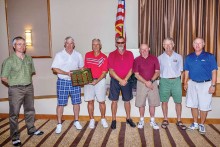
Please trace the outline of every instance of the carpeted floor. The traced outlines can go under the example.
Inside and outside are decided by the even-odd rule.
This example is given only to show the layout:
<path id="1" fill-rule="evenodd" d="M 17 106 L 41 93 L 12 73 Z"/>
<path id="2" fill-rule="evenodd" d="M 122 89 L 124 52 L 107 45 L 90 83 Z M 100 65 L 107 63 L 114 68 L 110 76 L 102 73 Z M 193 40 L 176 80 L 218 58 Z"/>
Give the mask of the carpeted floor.
<path id="1" fill-rule="evenodd" d="M 104 129 L 100 123 L 101 122 L 96 122 L 96 126 L 95 129 L 90 129 L 88 126 L 89 122 L 81 122 L 83 128 L 81 131 L 77 130 L 73 126 L 73 121 L 67 120 L 63 122 L 63 128 L 61 134 L 55 134 L 56 124 L 56 120 L 36 120 L 35 124 L 37 128 L 45 132 L 45 134 L 41 136 L 31 136 L 27 135 L 27 131 L 25 125 L 25 121 L 20 119 L 19 122 L 19 126 L 21 134 L 20 138 L 22 142 L 22 146 L 28 147 L 37 146 L 49 147 L 52 146 L 59 146 L 63 147 L 70 146 L 74 146 L 84 147 L 89 146 L 102 147 L 106 146 L 111 147 L 123 146 L 128 147 L 153 146 L 157 147 L 164 146 L 164 147 L 171 146 L 197 146 L 201 147 L 212 146 L 220 146 L 220 124 L 217 125 L 213 124 L 206 125 L 206 129 L 207 133 L 204 135 L 200 135 L 198 131 L 185 131 L 181 130 L 174 124 L 170 124 L 167 129 L 154 130 L 150 127 L 149 123 L 146 123 L 143 129 L 132 128 L 124 122 L 117 122 L 117 130 L 112 130 L 109 128 Z M 9 124 L 8 119 L 0 119 L 0 147 L 5 146 L 12 146 L 12 144 L 9 135 Z"/>

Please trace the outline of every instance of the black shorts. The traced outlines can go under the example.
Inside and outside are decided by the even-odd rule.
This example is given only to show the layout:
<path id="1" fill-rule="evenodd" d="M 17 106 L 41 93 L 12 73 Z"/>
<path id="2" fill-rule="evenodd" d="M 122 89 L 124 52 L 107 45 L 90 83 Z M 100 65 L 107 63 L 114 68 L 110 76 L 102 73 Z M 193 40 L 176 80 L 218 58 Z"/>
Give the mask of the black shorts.
<path id="1" fill-rule="evenodd" d="M 111 78 L 110 85 L 109 99 L 112 101 L 118 101 L 120 92 L 121 90 L 122 96 L 122 100 L 125 101 L 129 101 L 133 98 L 132 91 L 132 81 L 130 80 L 128 80 L 128 82 L 125 86 L 121 86 L 117 80 L 113 78 Z"/>

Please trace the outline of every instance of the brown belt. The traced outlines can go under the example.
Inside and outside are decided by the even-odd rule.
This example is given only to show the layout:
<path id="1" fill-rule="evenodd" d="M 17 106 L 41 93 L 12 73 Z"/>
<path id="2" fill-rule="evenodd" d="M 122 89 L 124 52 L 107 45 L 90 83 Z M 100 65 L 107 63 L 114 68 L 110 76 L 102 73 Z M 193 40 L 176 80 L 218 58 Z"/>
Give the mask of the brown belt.
<path id="1" fill-rule="evenodd" d="M 176 79 L 180 77 L 174 77 L 172 78 L 166 78 L 169 79 Z"/>

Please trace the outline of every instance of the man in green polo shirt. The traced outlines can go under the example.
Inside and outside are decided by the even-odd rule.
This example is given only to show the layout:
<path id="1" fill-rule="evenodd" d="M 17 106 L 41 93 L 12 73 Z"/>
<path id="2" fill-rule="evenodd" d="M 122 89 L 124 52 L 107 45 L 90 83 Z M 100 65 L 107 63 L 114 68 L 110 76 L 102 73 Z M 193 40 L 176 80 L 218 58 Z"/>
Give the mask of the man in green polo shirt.
<path id="1" fill-rule="evenodd" d="M 44 132 L 37 130 L 36 129 L 34 125 L 35 118 L 34 99 L 34 92 L 32 82 L 32 76 L 35 72 L 33 61 L 31 57 L 25 54 L 26 47 L 25 46 L 25 39 L 19 36 L 20 37 L 15 37 L 13 40 L 13 48 L 15 52 L 3 62 L 1 74 L 1 80 L 6 84 L 9 86 L 9 115 L 10 129 L 10 133 L 13 145 L 15 146 L 19 146 L 21 145 L 19 129 L 18 128 L 18 121 L 20 109 L 23 103 L 25 119 L 28 134 L 31 135 L 42 135 Z"/>

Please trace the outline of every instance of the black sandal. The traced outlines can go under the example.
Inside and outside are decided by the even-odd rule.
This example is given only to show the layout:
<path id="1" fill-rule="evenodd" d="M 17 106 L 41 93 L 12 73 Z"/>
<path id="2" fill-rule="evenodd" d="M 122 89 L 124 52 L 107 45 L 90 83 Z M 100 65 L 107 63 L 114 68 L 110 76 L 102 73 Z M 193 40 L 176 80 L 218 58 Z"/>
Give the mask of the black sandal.
<path id="1" fill-rule="evenodd" d="M 183 121 L 177 121 L 176 124 L 180 129 L 185 130 L 186 130 L 187 127 L 181 122 Z"/>
<path id="2" fill-rule="evenodd" d="M 165 129 L 166 129 L 169 124 L 168 120 L 163 120 L 163 121 L 161 125 L 162 128 Z"/>

